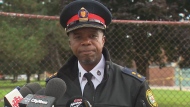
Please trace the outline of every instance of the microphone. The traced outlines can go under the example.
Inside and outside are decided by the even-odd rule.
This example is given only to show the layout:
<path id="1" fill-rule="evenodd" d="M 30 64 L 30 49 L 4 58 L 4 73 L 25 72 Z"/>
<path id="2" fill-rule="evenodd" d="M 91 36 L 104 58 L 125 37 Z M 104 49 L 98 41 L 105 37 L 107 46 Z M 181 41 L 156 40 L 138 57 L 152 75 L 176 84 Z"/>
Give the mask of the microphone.
<path id="1" fill-rule="evenodd" d="M 23 88 L 19 88 L 21 89 L 19 90 L 22 96 L 25 97 L 29 94 L 32 94 L 32 91 L 26 87 L 21 87 Z"/>
<path id="2" fill-rule="evenodd" d="M 45 94 L 45 88 L 43 88 L 39 90 L 34 94 L 43 95 Z"/>
<path id="3" fill-rule="evenodd" d="M 22 87 L 27 87 L 32 93 L 29 94 L 34 94 L 42 88 L 40 85 L 41 84 L 35 83 L 29 83 L 24 86 Z"/>
<path id="4" fill-rule="evenodd" d="M 69 100 L 67 101 L 66 106 L 67 107 L 92 107 L 92 106 L 89 101 L 87 101 L 84 97 L 76 96 L 74 97 L 73 97 Z"/>
<path id="5" fill-rule="evenodd" d="M 18 103 L 25 97 L 29 94 L 33 94 L 37 91 L 41 89 L 41 86 L 37 83 L 29 83 L 27 84 L 21 88 L 19 87 L 17 87 L 6 95 L 5 94 L 4 101 L 4 107 L 18 107 Z M 13 103 L 14 101 L 14 105 Z M 15 98 L 12 98 L 13 97 Z"/>
<path id="6" fill-rule="evenodd" d="M 54 78 L 52 79 L 48 82 L 46 86 L 45 95 L 50 96 L 52 96 L 56 98 L 56 102 L 61 96 L 63 96 L 66 91 L 67 87 L 66 84 L 62 79 L 58 78 Z"/>
<path id="7" fill-rule="evenodd" d="M 4 107 L 19 107 L 18 104 L 23 98 L 23 97 L 17 88 L 13 89 L 12 91 L 5 95 L 4 100 Z"/>
<path id="8" fill-rule="evenodd" d="M 54 78 L 52 79 L 47 83 L 46 88 L 43 88 L 37 91 L 34 95 L 30 94 L 25 97 L 19 104 L 19 107 L 52 107 L 61 96 L 63 96 L 66 90 L 66 85 L 64 81 L 62 79 L 58 78 Z M 43 95 L 40 95 L 41 94 Z"/>
<path id="9" fill-rule="evenodd" d="M 42 95 L 38 95 L 36 94 L 32 95 L 34 94 L 29 94 L 19 102 L 19 107 L 52 107 L 53 103 L 54 105 L 55 97 L 48 96 Z"/>
<path id="10" fill-rule="evenodd" d="M 44 88 L 40 88 L 42 87 L 37 83 L 29 83 L 27 84 L 20 89 L 20 93 L 22 94 L 24 98 L 19 102 L 19 107 L 26 107 L 29 102 L 33 97 L 33 94 L 36 94 L 33 92 L 36 92 L 37 90 L 37 92 L 43 89 Z"/>

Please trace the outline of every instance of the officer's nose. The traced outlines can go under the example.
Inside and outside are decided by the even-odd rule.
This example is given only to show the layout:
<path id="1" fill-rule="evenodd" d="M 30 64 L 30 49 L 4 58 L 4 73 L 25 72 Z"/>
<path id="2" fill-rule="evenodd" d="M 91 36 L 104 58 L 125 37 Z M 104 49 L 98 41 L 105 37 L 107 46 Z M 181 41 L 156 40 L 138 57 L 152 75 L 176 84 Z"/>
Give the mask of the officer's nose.
<path id="1" fill-rule="evenodd" d="M 91 44 L 91 40 L 88 38 L 84 38 L 81 43 L 83 45 L 90 45 Z"/>

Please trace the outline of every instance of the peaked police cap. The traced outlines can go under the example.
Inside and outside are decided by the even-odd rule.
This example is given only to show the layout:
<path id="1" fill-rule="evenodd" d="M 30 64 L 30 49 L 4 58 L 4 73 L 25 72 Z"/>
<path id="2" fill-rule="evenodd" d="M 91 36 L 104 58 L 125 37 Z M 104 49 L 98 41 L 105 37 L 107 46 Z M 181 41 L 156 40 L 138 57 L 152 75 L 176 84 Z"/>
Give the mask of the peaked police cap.
<path id="1" fill-rule="evenodd" d="M 60 17 L 60 23 L 67 33 L 73 30 L 75 30 L 79 28 L 86 27 L 92 27 L 102 29 L 104 30 L 111 22 L 112 18 L 111 12 L 109 11 L 107 7 L 104 6 L 104 5 L 97 1 L 93 0 L 75 0 L 67 5 L 62 11 Z"/>

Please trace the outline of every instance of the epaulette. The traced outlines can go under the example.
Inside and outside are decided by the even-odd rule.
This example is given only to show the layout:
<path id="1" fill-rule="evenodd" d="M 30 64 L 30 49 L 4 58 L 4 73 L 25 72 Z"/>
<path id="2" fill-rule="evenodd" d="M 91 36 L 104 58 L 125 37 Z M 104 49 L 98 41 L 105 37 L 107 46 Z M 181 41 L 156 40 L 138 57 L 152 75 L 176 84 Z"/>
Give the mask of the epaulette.
<path id="1" fill-rule="evenodd" d="M 147 79 L 145 77 L 140 74 L 136 71 L 128 68 L 126 67 L 125 66 L 123 70 L 122 70 L 124 73 L 129 75 L 141 81 L 145 81 Z"/>
<path id="2" fill-rule="evenodd" d="M 56 78 L 57 76 L 57 72 L 53 74 L 47 78 L 46 79 L 45 81 L 46 83 L 53 78 Z"/>

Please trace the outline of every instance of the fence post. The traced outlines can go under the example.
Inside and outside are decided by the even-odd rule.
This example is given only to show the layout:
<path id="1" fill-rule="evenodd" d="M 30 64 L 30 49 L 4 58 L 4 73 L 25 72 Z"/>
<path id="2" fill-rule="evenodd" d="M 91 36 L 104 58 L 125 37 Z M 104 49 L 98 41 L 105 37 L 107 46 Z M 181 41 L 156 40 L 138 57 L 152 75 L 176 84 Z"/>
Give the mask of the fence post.
<path id="1" fill-rule="evenodd" d="M 179 83 L 180 91 L 182 91 L 182 80 L 183 80 L 182 76 L 182 72 L 180 68 L 179 69 Z"/>

